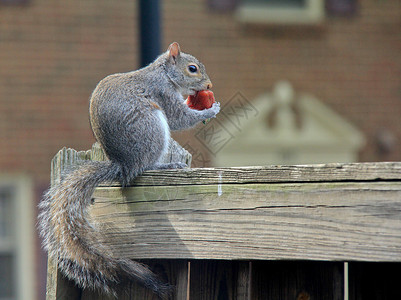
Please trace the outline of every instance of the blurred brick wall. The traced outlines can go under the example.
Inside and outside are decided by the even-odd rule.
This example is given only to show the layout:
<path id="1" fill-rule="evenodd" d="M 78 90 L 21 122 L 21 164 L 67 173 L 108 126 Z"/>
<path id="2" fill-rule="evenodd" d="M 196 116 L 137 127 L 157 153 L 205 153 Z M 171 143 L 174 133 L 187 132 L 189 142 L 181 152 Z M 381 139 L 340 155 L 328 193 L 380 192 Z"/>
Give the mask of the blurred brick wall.
<path id="1" fill-rule="evenodd" d="M 356 125 L 368 137 L 368 144 L 359 157 L 364 161 L 401 160 L 401 5 L 399 0 L 361 0 L 358 13 L 352 17 L 328 17 L 324 24 L 316 28 L 245 27 L 236 20 L 232 12 L 216 13 L 209 9 L 206 0 L 168 0 L 162 1 L 163 46 L 167 46 L 173 40 L 180 42 L 182 49 L 195 55 L 203 61 L 214 84 L 213 89 L 218 100 L 224 103 L 240 90 L 249 100 L 271 88 L 278 79 L 289 79 L 297 90 L 313 94 Z M 88 99 L 97 82 L 110 73 L 127 71 L 138 68 L 137 21 L 137 1 L 84 0 L 56 1 L 31 0 L 27 6 L 0 6 L 0 172 L 26 172 L 34 177 L 38 186 L 46 185 L 49 179 L 51 158 L 63 145 L 80 150 L 89 149 L 94 140 L 88 122 Z M 377 153 L 376 134 L 383 129 L 395 137 L 394 148 L 387 154 Z M 194 130 L 177 136 L 181 144 L 193 139 Z"/>
<path id="2" fill-rule="evenodd" d="M 384 160 L 401 160 L 401 90 L 400 78 L 401 72 L 401 6 L 398 0 L 361 0 L 359 12 L 353 17 L 329 17 L 319 28 L 245 27 L 237 21 L 232 13 L 215 13 L 210 10 L 205 0 L 189 1 L 162 1 L 164 47 L 174 40 L 179 41 L 183 50 L 194 54 L 204 62 L 213 81 L 216 97 L 223 102 L 228 100 L 236 91 L 240 91 L 250 99 L 271 88 L 278 79 L 289 79 L 298 90 L 314 94 L 361 129 L 368 136 L 368 145 L 361 154 L 361 161 Z M 5 171 L 24 170 L 35 175 L 39 181 L 48 181 L 49 161 L 59 148 L 66 146 L 78 149 L 88 149 L 93 141 L 87 116 L 89 95 L 98 81 L 108 74 L 138 68 L 136 1 L 130 1 L 71 1 L 57 2 L 41 0 L 33 0 L 26 6 L 0 6 L 0 170 Z M 379 155 L 376 150 L 376 133 L 382 129 L 388 129 L 397 139 L 395 147 L 390 154 Z M 192 132 L 177 137 L 181 142 L 191 138 Z"/>
<path id="3" fill-rule="evenodd" d="M 0 170 L 5 171 L 24 170 L 36 176 L 38 181 L 49 181 L 50 160 L 58 150 L 64 146 L 80 149 L 88 149 L 93 141 L 88 120 L 88 99 L 97 82 L 107 74 L 131 70 L 137 67 L 136 26 L 135 22 L 136 6 L 134 1 L 120 1 L 118 5 L 110 1 L 58 1 L 32 0 L 27 6 L 0 6 Z"/>
<path id="4" fill-rule="evenodd" d="M 277 80 L 288 79 L 294 86 L 296 90 L 309 93 L 317 97 L 358 127 L 367 137 L 367 144 L 360 156 L 361 161 L 401 160 L 401 2 L 397 0 L 369 0 L 359 1 L 359 9 L 356 15 L 349 17 L 328 17 L 322 26 L 316 28 L 260 26 L 256 28 L 245 27 L 237 21 L 232 13 L 214 13 L 209 10 L 205 1 L 197 1 L 193 4 L 182 5 L 182 1 L 166 1 L 164 17 L 165 31 L 164 41 L 179 40 L 183 48 L 202 58 L 214 85 L 213 89 L 217 98 L 223 101 L 228 99 L 237 91 L 241 91 L 247 98 L 252 99 L 267 90 L 271 89 Z M 395 137 L 394 146 L 389 153 L 378 153 L 376 135 L 382 131 L 390 144 Z"/>

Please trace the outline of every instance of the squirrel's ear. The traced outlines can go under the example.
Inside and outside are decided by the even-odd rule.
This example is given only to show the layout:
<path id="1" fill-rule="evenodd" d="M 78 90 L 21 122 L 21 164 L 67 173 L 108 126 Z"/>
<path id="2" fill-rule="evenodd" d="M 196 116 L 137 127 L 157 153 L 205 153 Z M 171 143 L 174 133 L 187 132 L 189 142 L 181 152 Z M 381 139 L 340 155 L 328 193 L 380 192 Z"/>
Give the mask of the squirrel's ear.
<path id="1" fill-rule="evenodd" d="M 174 42 L 169 46 L 168 51 L 168 56 L 171 63 L 175 64 L 175 63 L 177 59 L 180 54 L 180 47 L 178 43 L 176 42 Z"/>

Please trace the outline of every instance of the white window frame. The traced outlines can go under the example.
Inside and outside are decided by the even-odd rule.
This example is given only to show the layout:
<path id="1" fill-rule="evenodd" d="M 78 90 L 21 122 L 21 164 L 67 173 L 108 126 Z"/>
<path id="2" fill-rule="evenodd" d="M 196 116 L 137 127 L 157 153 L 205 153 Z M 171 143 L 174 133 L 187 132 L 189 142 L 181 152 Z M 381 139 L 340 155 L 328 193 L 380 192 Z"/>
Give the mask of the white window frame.
<path id="1" fill-rule="evenodd" d="M 324 4 L 324 0 L 305 0 L 305 7 L 279 7 L 266 3 L 254 4 L 243 2 L 240 4 L 236 12 L 236 16 L 239 21 L 244 23 L 288 25 L 314 25 L 321 23 L 324 19 L 325 15 Z"/>
<path id="2" fill-rule="evenodd" d="M 15 240 L 13 241 L 12 250 L 8 247 L 0 248 L 1 252 L 6 253 L 13 252 L 15 259 L 14 265 L 15 273 L 15 294 L 16 298 L 11 298 L 14 300 L 35 299 L 34 265 L 35 251 L 35 218 L 33 198 L 33 187 L 31 179 L 27 176 L 23 175 L 7 174 L 0 174 L 0 187 L 12 188 L 15 196 L 14 210 L 15 215 L 13 217 L 15 233 Z"/>

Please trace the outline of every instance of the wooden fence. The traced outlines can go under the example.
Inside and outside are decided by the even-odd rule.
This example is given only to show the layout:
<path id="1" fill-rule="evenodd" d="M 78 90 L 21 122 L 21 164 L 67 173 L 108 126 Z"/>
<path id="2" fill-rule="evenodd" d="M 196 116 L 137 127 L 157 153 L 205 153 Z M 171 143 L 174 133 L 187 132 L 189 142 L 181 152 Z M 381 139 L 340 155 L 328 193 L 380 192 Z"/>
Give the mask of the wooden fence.
<path id="1" fill-rule="evenodd" d="M 90 210 L 90 222 L 102 222 L 104 233 L 119 251 L 116 255 L 143 261 L 164 279 L 177 288 L 173 299 L 186 300 L 271 299 L 275 300 L 340 299 L 401 299 L 399 284 L 401 280 L 401 163 L 368 163 L 228 168 L 210 168 L 179 170 L 147 171 L 130 187 L 123 189 L 117 184 L 98 187 L 94 194 L 95 201 Z M 57 261 L 49 257 L 47 293 L 47 300 L 64 299 L 79 300 L 114 299 L 88 291 L 79 289 L 57 272 Z M 60 169 L 67 164 L 72 164 L 78 159 L 93 159 L 96 151 L 80 152 L 63 148 L 53 161 L 53 180 L 57 180 Z M 148 291 L 133 283 L 128 291 L 121 291 L 117 299 L 129 300 L 157 299 Z"/>

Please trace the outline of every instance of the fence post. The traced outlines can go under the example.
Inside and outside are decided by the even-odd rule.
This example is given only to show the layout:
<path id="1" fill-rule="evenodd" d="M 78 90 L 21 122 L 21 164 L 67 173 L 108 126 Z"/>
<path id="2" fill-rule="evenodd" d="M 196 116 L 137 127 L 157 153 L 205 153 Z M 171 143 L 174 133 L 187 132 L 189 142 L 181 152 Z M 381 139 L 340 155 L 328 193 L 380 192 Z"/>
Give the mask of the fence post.
<path id="1" fill-rule="evenodd" d="M 46 290 L 46 300 L 66 299 L 71 300 L 76 300 L 80 299 L 80 290 L 71 282 L 63 276 L 58 270 L 57 258 L 49 256 L 48 261 L 47 283 Z M 77 151 L 73 149 L 68 149 L 65 147 L 60 150 L 52 160 L 51 165 L 51 185 L 53 186 L 59 182 L 63 171 L 66 167 L 74 165 L 80 160 L 85 160 L 89 159 L 90 151 Z"/>
<path id="2" fill-rule="evenodd" d="M 46 289 L 46 300 L 81 300 L 82 296 L 86 294 L 71 281 L 66 278 L 59 272 L 58 267 L 57 258 L 48 256 L 47 278 Z M 85 151 L 78 151 L 65 147 L 59 151 L 51 161 L 51 186 L 53 186 L 59 182 L 63 171 L 70 166 L 76 165 L 78 161 L 89 160 L 103 161 L 107 159 L 99 143 L 94 143 L 91 150 Z M 174 140 L 170 138 L 169 150 L 162 162 L 167 162 L 178 161 L 183 162 L 190 166 L 192 157 L 190 153 L 183 148 Z M 98 297 L 104 297 L 99 295 L 92 299 L 101 299 Z M 90 299 L 91 295 L 87 297 Z"/>

